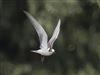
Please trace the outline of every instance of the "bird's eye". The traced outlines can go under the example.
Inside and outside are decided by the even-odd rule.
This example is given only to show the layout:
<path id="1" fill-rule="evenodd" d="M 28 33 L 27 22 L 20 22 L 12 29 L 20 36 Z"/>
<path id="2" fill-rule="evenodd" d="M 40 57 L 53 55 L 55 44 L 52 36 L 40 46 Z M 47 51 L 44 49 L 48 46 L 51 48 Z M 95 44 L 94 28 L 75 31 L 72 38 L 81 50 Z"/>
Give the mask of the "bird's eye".
<path id="1" fill-rule="evenodd" d="M 52 49 L 49 49 L 49 52 L 52 52 Z"/>

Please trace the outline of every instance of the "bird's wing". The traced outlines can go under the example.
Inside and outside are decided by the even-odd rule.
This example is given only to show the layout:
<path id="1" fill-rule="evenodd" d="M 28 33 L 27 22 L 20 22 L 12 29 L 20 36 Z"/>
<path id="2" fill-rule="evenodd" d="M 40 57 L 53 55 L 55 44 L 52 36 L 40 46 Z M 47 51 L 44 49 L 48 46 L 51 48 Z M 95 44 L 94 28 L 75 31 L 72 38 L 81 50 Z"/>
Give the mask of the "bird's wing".
<path id="1" fill-rule="evenodd" d="M 32 15 L 25 11 L 24 12 L 27 16 L 36 30 L 36 31 L 38 34 L 40 42 L 40 48 L 47 48 L 47 42 L 48 38 L 46 32 L 45 31 L 40 24 L 36 21 Z"/>
<path id="2" fill-rule="evenodd" d="M 53 47 L 53 44 L 57 38 L 59 34 L 60 30 L 60 28 L 61 20 L 59 19 L 58 23 L 55 29 L 51 38 L 48 43 L 48 47 L 51 48 Z"/>

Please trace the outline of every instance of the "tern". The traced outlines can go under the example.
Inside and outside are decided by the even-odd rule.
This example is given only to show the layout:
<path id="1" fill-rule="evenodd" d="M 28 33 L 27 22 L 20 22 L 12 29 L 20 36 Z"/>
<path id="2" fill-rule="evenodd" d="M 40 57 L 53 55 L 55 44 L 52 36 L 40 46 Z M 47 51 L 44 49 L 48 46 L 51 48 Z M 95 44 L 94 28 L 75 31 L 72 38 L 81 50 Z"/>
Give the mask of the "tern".
<path id="1" fill-rule="evenodd" d="M 48 42 L 48 38 L 47 34 L 43 28 L 38 22 L 32 15 L 25 11 L 24 12 L 32 24 L 36 31 L 38 35 L 40 43 L 40 49 L 36 50 L 32 50 L 31 52 L 37 53 L 41 55 L 42 55 L 41 61 L 43 62 L 44 61 L 44 57 L 47 56 L 49 56 L 55 53 L 55 50 L 53 49 L 53 45 L 55 41 L 58 37 L 60 30 L 61 21 L 60 18 L 56 27 L 50 40 Z"/>

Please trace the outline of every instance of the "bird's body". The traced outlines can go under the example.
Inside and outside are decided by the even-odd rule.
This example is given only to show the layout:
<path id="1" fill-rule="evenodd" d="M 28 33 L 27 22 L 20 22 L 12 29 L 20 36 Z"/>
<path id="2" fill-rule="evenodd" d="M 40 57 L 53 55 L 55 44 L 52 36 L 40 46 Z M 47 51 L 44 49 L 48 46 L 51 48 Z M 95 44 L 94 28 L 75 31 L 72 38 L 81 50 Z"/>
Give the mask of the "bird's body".
<path id="1" fill-rule="evenodd" d="M 55 51 L 56 50 L 52 49 L 54 51 L 50 51 L 49 52 L 50 48 L 43 48 L 45 49 L 33 50 L 30 52 L 34 52 L 44 56 L 48 56 L 52 55 Z"/>
<path id="2" fill-rule="evenodd" d="M 34 19 L 32 15 L 25 11 L 24 12 L 31 22 L 33 26 L 36 30 L 37 33 L 39 37 L 40 43 L 40 49 L 38 50 L 32 50 L 31 52 L 37 53 L 43 56 L 49 56 L 53 54 L 54 52 L 55 54 L 55 50 L 53 48 L 53 44 L 57 38 L 59 34 L 60 30 L 61 19 L 60 21 L 60 18 L 56 27 L 50 40 L 48 42 L 48 38 L 47 35 L 45 31 L 39 23 Z"/>

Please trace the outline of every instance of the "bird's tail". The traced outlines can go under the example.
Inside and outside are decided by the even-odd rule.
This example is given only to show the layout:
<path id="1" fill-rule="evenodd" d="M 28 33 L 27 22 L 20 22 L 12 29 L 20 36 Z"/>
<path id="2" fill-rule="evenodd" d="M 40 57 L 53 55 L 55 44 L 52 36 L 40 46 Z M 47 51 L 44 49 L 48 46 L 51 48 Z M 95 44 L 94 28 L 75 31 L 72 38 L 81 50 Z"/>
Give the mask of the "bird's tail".
<path id="1" fill-rule="evenodd" d="M 32 52 L 37 53 L 37 50 L 33 50 L 29 51 Z"/>

